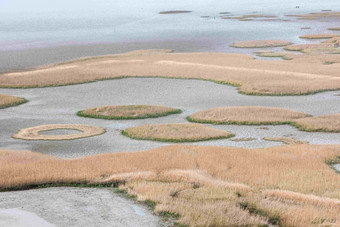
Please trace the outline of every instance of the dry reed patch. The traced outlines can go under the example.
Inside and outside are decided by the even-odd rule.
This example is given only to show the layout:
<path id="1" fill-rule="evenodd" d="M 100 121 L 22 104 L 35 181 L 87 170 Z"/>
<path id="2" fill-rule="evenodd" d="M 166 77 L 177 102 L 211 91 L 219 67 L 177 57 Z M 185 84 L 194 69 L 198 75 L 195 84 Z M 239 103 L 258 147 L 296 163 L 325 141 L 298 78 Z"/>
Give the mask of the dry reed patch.
<path id="1" fill-rule="evenodd" d="M 22 104 L 27 102 L 27 100 L 23 98 L 12 96 L 8 95 L 0 94 L 0 109 L 5 108 Z"/>
<path id="2" fill-rule="evenodd" d="M 157 203 L 154 211 L 166 214 L 180 214 L 179 221 L 190 226 L 203 226 L 277 224 L 283 225 L 306 226 L 329 223 L 335 225 L 340 223 L 340 207 L 336 205 L 340 199 L 340 175 L 326 165 L 325 161 L 335 160 L 340 154 L 340 145 L 291 145 L 280 147 L 257 149 L 247 149 L 227 147 L 210 147 L 177 145 L 164 147 L 143 152 L 127 153 L 111 153 L 70 160 L 63 160 L 36 153 L 25 151 L 0 151 L 0 190 L 12 188 L 22 188 L 30 186 L 51 183 L 79 183 L 83 182 L 110 183 L 121 182 L 121 188 L 136 196 L 141 200 L 151 200 Z"/>
<path id="3" fill-rule="evenodd" d="M 78 116 L 95 118 L 108 119 L 135 119 L 152 118 L 170 115 L 171 114 L 181 113 L 181 110 L 169 107 L 160 106 L 142 105 L 121 105 L 119 106 L 106 106 L 93 108 L 80 111 L 77 114 Z"/>
<path id="4" fill-rule="evenodd" d="M 81 138 L 94 136 L 99 135 L 105 133 L 105 130 L 102 128 L 94 126 L 75 124 L 51 124 L 49 125 L 43 125 L 19 130 L 18 134 L 13 135 L 13 138 L 27 140 L 68 140 L 77 139 Z M 46 131 L 56 130 L 58 129 L 67 129 L 80 131 L 79 133 L 66 135 L 46 135 L 40 134 L 41 132 Z"/>
<path id="5" fill-rule="evenodd" d="M 202 125 L 198 124 L 178 123 L 172 123 L 170 124 L 159 124 L 145 125 L 129 128 L 123 131 L 122 133 L 127 136 L 134 139 L 150 140 L 154 140 L 166 142 L 187 142 L 202 141 L 206 140 L 228 138 L 234 135 L 226 131 L 212 128 Z"/>
<path id="6" fill-rule="evenodd" d="M 333 38 L 337 36 L 338 36 L 338 35 L 330 33 L 326 33 L 328 34 L 310 34 L 301 36 L 298 38 L 307 39 L 328 39 Z"/>
<path id="7" fill-rule="evenodd" d="M 186 13 L 190 13 L 193 11 L 181 10 L 173 10 L 171 11 L 162 11 L 158 13 L 161 14 L 181 14 Z"/>
<path id="8" fill-rule="evenodd" d="M 303 113 L 290 110 L 286 109 L 269 107 L 257 106 L 233 106 L 229 107 L 219 107 L 197 112 L 189 116 L 188 119 L 190 121 L 203 123 L 224 124 L 235 124 L 254 125 L 273 124 L 271 125 L 280 124 L 289 124 L 292 120 L 309 116 L 309 115 Z"/>
<path id="9" fill-rule="evenodd" d="M 291 43 L 286 41 L 278 40 L 254 40 L 252 41 L 243 41 L 234 43 L 231 45 L 232 47 L 243 48 L 252 48 L 269 47 L 277 47 L 290 45 Z"/>
<path id="10" fill-rule="evenodd" d="M 263 140 L 271 141 L 275 141 L 280 142 L 287 144 L 308 144 L 308 142 L 306 141 L 302 141 L 289 137 L 264 137 Z"/>
<path id="11" fill-rule="evenodd" d="M 340 27 L 331 27 L 333 28 L 328 28 L 328 30 L 335 31 L 340 31 Z"/>
<path id="12" fill-rule="evenodd" d="M 262 57 L 279 57 L 285 60 L 292 60 L 294 55 L 295 54 L 292 54 L 288 52 L 274 52 L 268 51 L 264 51 L 262 52 L 256 52 L 256 55 Z"/>
<path id="13" fill-rule="evenodd" d="M 314 13 L 305 14 L 297 15 L 285 15 L 291 17 L 295 17 L 301 20 L 317 20 L 333 18 L 337 19 L 340 18 L 340 12 L 318 12 Z"/>
<path id="14" fill-rule="evenodd" d="M 338 114 L 333 114 L 320 116 L 304 118 L 294 120 L 294 125 L 299 129 L 304 131 L 319 132 L 340 132 L 340 113 L 336 113 Z"/>
<path id="15" fill-rule="evenodd" d="M 333 49 L 337 47 L 335 43 L 317 43 L 315 44 L 299 44 L 286 46 L 284 49 L 286 50 L 293 51 L 304 51 L 310 49 Z"/>
<path id="16" fill-rule="evenodd" d="M 0 87 L 40 87 L 75 84 L 115 78 L 136 77 L 159 77 L 210 80 L 219 83 L 233 85 L 239 87 L 239 92 L 251 95 L 297 95 L 314 93 L 320 91 L 340 89 L 339 64 L 333 64 L 332 67 L 326 66 L 315 57 L 315 61 L 308 58 L 302 58 L 297 61 L 275 61 L 255 60 L 252 56 L 241 54 L 201 53 L 167 53 L 167 51 L 156 50 L 152 51 L 140 51 L 117 55 L 82 59 L 70 62 L 63 63 L 64 66 L 77 66 L 60 69 L 60 65 L 56 65 L 48 66 L 29 71 L 12 73 L 5 73 L 0 75 Z M 59 69 L 47 71 L 42 69 L 54 68 L 59 66 Z"/>

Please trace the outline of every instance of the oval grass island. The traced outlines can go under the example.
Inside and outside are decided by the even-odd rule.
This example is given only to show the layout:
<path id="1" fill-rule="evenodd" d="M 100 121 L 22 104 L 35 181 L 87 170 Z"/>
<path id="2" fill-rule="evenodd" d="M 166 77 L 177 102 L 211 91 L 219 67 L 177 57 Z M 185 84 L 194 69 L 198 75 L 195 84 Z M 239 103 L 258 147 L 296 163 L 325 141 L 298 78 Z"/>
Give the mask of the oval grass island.
<path id="1" fill-rule="evenodd" d="M 154 118 L 173 114 L 177 114 L 182 112 L 182 110 L 169 107 L 160 106 L 144 105 L 117 105 L 115 106 L 106 106 L 87 109 L 77 112 L 77 115 L 83 117 L 97 118 L 110 120 L 115 119 L 115 120 L 134 119 Z"/>
<path id="2" fill-rule="evenodd" d="M 106 132 L 105 129 L 99 127 L 86 125 L 74 124 L 51 124 L 49 125 L 42 125 L 24 129 L 19 130 L 18 134 L 13 135 L 13 138 L 27 140 L 70 140 L 88 137 L 94 136 L 102 134 Z M 80 132 L 75 134 L 53 135 L 46 135 L 40 133 L 42 132 L 51 131 L 55 130 L 59 130 L 61 129 L 76 130 Z"/>
<path id="3" fill-rule="evenodd" d="M 231 47 L 242 48 L 253 48 L 270 47 L 278 47 L 290 45 L 292 44 L 291 42 L 279 40 L 253 40 L 251 41 L 244 41 L 236 42 L 231 45 Z"/>
<path id="4" fill-rule="evenodd" d="M 294 120 L 300 118 L 309 117 L 310 115 L 303 113 L 281 108 L 268 107 L 260 106 L 232 106 L 228 107 L 222 107 L 214 108 L 198 112 L 191 115 L 186 118 L 192 122 L 202 123 L 219 124 L 227 124 L 250 125 L 269 125 L 290 124 Z"/>
<path id="5" fill-rule="evenodd" d="M 5 108 L 19 105 L 27 102 L 27 100 L 23 98 L 13 96 L 9 95 L 0 94 L 0 109 L 1 109 Z"/>
<path id="6" fill-rule="evenodd" d="M 338 114 L 332 114 L 319 116 L 304 118 L 299 119 L 295 120 L 292 124 L 300 130 L 302 131 L 313 132 L 329 132 L 340 133 L 340 113 L 336 113 Z"/>
<path id="7" fill-rule="evenodd" d="M 229 138 L 235 136 L 232 133 L 222 130 L 211 128 L 200 124 L 184 123 L 172 123 L 170 124 L 153 124 L 145 125 L 129 128 L 123 131 L 122 130 L 122 134 L 129 137 L 133 139 L 146 140 L 153 140 L 163 142 L 193 142 L 210 140 L 217 139 L 222 139 Z"/>

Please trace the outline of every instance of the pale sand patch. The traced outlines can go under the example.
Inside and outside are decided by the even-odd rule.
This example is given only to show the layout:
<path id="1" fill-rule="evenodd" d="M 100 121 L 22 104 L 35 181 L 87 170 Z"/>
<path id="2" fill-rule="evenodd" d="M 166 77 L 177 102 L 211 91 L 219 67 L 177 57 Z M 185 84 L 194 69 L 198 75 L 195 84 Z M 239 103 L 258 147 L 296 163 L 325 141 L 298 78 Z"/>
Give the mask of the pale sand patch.
<path id="1" fill-rule="evenodd" d="M 340 175 L 328 166 L 324 161 L 336 161 L 340 154 L 340 145 L 291 145 L 279 147 L 256 149 L 175 145 L 142 152 L 134 152 L 110 153 L 76 159 L 63 160 L 27 151 L 0 151 L 0 189 L 17 188 L 33 185 L 52 183 L 82 183 L 86 182 L 116 184 L 122 183 L 119 188 L 126 190 L 129 194 L 137 196 L 139 200 L 150 200 L 155 202 L 155 212 L 169 212 L 180 215 L 179 222 L 190 226 L 234 226 L 245 225 L 252 226 L 262 224 L 279 224 L 285 226 L 310 226 L 316 223 L 328 223 L 336 226 L 340 221 L 339 213 L 340 185 Z M 256 213 L 249 211 L 261 211 L 261 216 Z"/>
<path id="2" fill-rule="evenodd" d="M 213 80 L 211 81 L 239 86 L 239 92 L 247 94 L 275 95 L 308 94 L 328 90 L 333 90 L 340 89 L 340 65 L 336 64 L 331 67 L 324 65 L 324 61 L 319 61 L 317 55 L 310 57 L 305 57 L 298 60 L 286 61 L 274 61 L 256 60 L 249 55 L 239 54 L 199 53 L 170 53 L 163 51 L 158 50 L 154 51 L 142 51 L 132 52 L 124 54 L 84 59 L 62 64 L 69 66 L 80 66 L 67 69 L 41 72 L 42 67 L 31 71 L 23 76 L 15 77 L 6 76 L 9 74 L 0 74 L 0 87 L 40 87 L 64 85 L 81 83 L 107 79 L 130 77 L 159 77 Z M 123 61 L 134 60 L 143 60 L 143 62 L 133 63 L 119 63 L 103 65 L 88 65 L 86 64 L 100 62 L 114 59 Z M 332 55 L 332 62 L 337 62 L 336 59 L 340 59 L 340 55 Z M 42 69 L 58 67 L 54 65 Z"/>
<path id="3" fill-rule="evenodd" d="M 90 63 L 86 64 L 90 66 L 93 65 L 108 64 L 120 64 L 127 63 L 125 64 L 134 63 L 140 63 L 145 61 L 143 60 L 129 60 L 125 61 L 119 60 L 108 60 L 106 61 L 98 62 Z"/>
<path id="4" fill-rule="evenodd" d="M 54 227 L 56 226 L 46 221 L 35 214 L 30 212 L 26 211 L 16 208 L 11 208 L 13 209 L 0 209 L 0 226 L 15 227 Z"/>
<path id="5" fill-rule="evenodd" d="M 264 137 L 263 140 L 272 141 L 281 142 L 287 144 L 308 144 L 308 142 L 306 141 L 302 141 L 289 137 Z"/>
<path id="6" fill-rule="evenodd" d="M 327 132 L 340 132 L 340 113 L 336 113 L 336 114 L 325 115 L 321 116 L 311 117 L 294 120 L 294 124 L 301 130 L 306 131 L 318 132 L 316 131 Z"/>
<path id="7" fill-rule="evenodd" d="M 60 66 L 51 68 L 41 69 L 31 71 L 23 72 L 19 72 L 4 74 L 7 76 L 12 77 L 25 76 L 38 73 L 43 73 L 57 71 L 62 70 L 73 69 L 78 67 L 80 66 L 75 65 L 71 65 L 69 66 Z"/>
<path id="8" fill-rule="evenodd" d="M 19 132 L 12 137 L 17 139 L 32 140 L 69 140 L 76 139 L 93 136 L 99 135 L 105 133 L 104 129 L 99 127 L 86 125 L 72 124 L 51 124 L 49 125 L 43 125 L 19 130 Z M 69 129 L 76 130 L 80 131 L 80 132 L 76 134 L 64 135 L 43 135 L 39 133 L 43 131 L 55 130 L 56 129 Z"/>
<path id="9" fill-rule="evenodd" d="M 162 106 L 140 105 L 120 105 L 118 106 L 106 106 L 93 108 L 80 111 L 76 114 L 79 116 L 96 118 L 109 119 L 135 119 L 148 118 L 166 116 L 172 114 L 180 113 L 181 110 L 169 107 Z"/>
<path id="10" fill-rule="evenodd" d="M 290 45 L 291 43 L 286 41 L 278 40 L 255 40 L 253 41 L 243 41 L 234 43 L 231 45 L 232 47 L 243 48 L 252 48 L 269 47 L 277 47 Z"/>
<path id="11" fill-rule="evenodd" d="M 198 112 L 191 115 L 188 118 L 190 121 L 203 123 L 226 124 L 245 124 L 250 125 L 273 124 L 289 124 L 292 120 L 309 116 L 307 114 L 286 109 L 269 107 L 257 106 L 232 106 L 230 107 L 222 107 L 214 108 Z"/>
<path id="12" fill-rule="evenodd" d="M 27 100 L 23 98 L 13 96 L 9 95 L 0 94 L 0 109 L 9 107 L 18 105 L 27 102 Z"/>
<path id="13" fill-rule="evenodd" d="M 233 136 L 233 134 L 229 132 L 222 130 L 211 128 L 200 124 L 182 123 L 173 123 L 169 124 L 157 124 L 145 125 L 129 128 L 123 131 L 122 133 L 127 136 L 134 139 L 153 140 L 168 142 L 186 142 L 201 141 L 213 139 L 218 139 L 227 138 Z"/>

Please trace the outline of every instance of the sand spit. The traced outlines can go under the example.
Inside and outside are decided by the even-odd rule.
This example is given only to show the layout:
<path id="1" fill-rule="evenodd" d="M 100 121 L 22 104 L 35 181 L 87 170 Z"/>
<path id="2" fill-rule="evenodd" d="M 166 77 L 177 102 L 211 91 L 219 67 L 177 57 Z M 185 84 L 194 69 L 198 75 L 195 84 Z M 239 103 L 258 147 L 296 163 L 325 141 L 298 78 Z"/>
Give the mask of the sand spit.
<path id="1" fill-rule="evenodd" d="M 32 140 L 69 140 L 82 138 L 94 136 L 99 135 L 105 133 L 105 130 L 102 128 L 94 126 L 74 124 L 51 124 L 49 125 L 43 125 L 19 130 L 19 132 L 12 137 L 17 139 Z M 80 131 L 79 133 L 66 135 L 46 135 L 40 134 L 41 132 L 46 131 L 56 130 L 58 129 L 68 129 Z"/>
<path id="2" fill-rule="evenodd" d="M 257 106 L 234 106 L 232 107 L 222 107 L 214 108 L 198 112 L 191 115 L 188 118 L 190 121 L 203 123 L 224 124 L 244 124 L 249 125 L 278 124 L 283 124 L 288 123 L 295 119 L 307 117 L 309 115 L 302 113 L 286 109 L 269 107 Z"/>
<path id="3" fill-rule="evenodd" d="M 333 38 L 338 36 L 340 35 L 332 34 L 327 33 L 329 34 L 312 34 L 300 36 L 299 38 L 306 39 L 328 39 Z"/>
<path id="4" fill-rule="evenodd" d="M 27 151 L 0 151 L 0 189 L 21 188 L 50 183 L 67 183 L 118 184 L 123 183 L 119 187 L 143 201 L 150 200 L 155 202 L 155 212 L 160 213 L 168 212 L 179 215 L 179 222 L 191 226 L 203 225 L 252 225 L 267 224 L 289 226 L 309 226 L 316 223 L 330 223 L 336 226 L 340 221 L 340 209 L 339 205 L 340 197 L 340 175 L 327 165 L 325 161 L 334 164 L 339 162 L 340 149 L 339 145 L 326 145 L 322 146 L 301 144 L 269 148 L 257 149 L 249 149 L 226 147 L 187 146 L 183 145 L 169 146 L 142 152 L 126 153 L 112 153 L 75 159 L 63 160 Z"/>
<path id="5" fill-rule="evenodd" d="M 333 114 L 321 116 L 311 117 L 306 118 L 298 119 L 294 121 L 295 125 L 301 130 L 305 131 L 320 132 L 340 132 L 340 113 L 336 113 L 338 114 Z"/>
<path id="6" fill-rule="evenodd" d="M 187 142 L 202 141 L 206 140 L 227 138 L 233 136 L 233 134 L 222 130 L 212 128 L 202 125 L 198 124 L 178 123 L 173 123 L 169 124 L 160 124 L 144 125 L 126 129 L 122 133 L 127 136 L 134 139 L 152 140 L 168 142 Z"/>
<path id="7" fill-rule="evenodd" d="M 290 45 L 291 43 L 286 41 L 278 40 L 257 40 L 255 41 L 243 41 L 234 43 L 231 45 L 232 47 L 243 48 L 252 48 L 269 47 L 277 47 Z"/>
<path id="8" fill-rule="evenodd" d="M 78 116 L 95 118 L 108 119 L 118 119 L 116 120 L 125 119 L 136 119 L 151 118 L 165 116 L 172 114 L 181 113 L 181 110 L 169 107 L 160 106 L 142 105 L 122 105 L 118 106 L 106 106 L 93 108 L 80 111 L 77 114 Z"/>
<path id="9" fill-rule="evenodd" d="M 27 102 L 27 100 L 23 98 L 13 96 L 9 95 L 0 94 L 0 109 L 10 107 L 12 106 L 16 106 Z"/>
<path id="10" fill-rule="evenodd" d="M 155 50 L 153 51 L 140 51 L 117 55 L 98 57 L 78 60 L 63 64 L 69 66 L 79 66 L 74 68 L 63 69 L 63 73 L 56 71 L 41 71 L 44 69 L 59 67 L 54 65 L 27 71 L 31 73 L 23 72 L 23 76 L 19 73 L 15 73 L 16 77 L 11 73 L 0 74 L 0 87 L 19 87 L 24 88 L 69 85 L 108 79 L 130 77 L 161 77 L 210 80 L 217 82 L 239 86 L 239 91 L 246 94 L 255 95 L 277 95 L 308 94 L 323 91 L 340 89 L 340 76 L 339 78 L 340 65 L 335 64 L 333 68 L 325 67 L 322 62 L 311 62 L 309 58 L 297 61 L 283 61 L 277 62 L 273 61 L 257 60 L 248 55 L 240 54 L 196 53 L 167 53 Z M 126 61 L 123 63 L 104 63 L 97 66 L 93 63 L 108 61 L 109 60 L 117 60 Z M 333 58 L 340 58 L 336 54 Z M 135 62 L 127 62 L 130 60 Z M 143 60 L 137 62 L 135 60 Z"/>
<path id="11" fill-rule="evenodd" d="M 162 11 L 158 13 L 161 14 L 181 14 L 186 13 L 190 13 L 193 11 L 181 10 L 173 10 L 171 11 Z"/>

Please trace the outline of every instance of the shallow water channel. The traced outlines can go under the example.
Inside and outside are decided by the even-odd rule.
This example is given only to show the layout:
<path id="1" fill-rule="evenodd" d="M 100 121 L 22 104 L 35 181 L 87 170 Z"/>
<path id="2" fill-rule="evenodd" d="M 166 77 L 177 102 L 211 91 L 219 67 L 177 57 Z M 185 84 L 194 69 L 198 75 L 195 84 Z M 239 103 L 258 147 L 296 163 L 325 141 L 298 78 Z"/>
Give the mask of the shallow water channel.
<path id="1" fill-rule="evenodd" d="M 25 149 L 63 158 L 75 158 L 102 153 L 128 151 L 140 151 L 172 144 L 161 142 L 131 139 L 121 134 L 121 131 L 129 127 L 148 124 L 187 122 L 186 117 L 192 113 L 214 107 L 231 106 L 264 106 L 285 108 L 310 114 L 315 116 L 340 112 L 340 91 L 326 92 L 305 96 L 248 96 L 237 93 L 237 88 L 207 81 L 157 78 L 130 78 L 104 81 L 85 84 L 59 87 L 28 89 L 0 89 L 0 93 L 13 95 L 26 98 L 29 102 L 19 106 L 0 110 L 0 148 L 5 149 Z M 264 141 L 263 137 L 292 137 L 298 140 L 307 141 L 312 144 L 340 144 L 340 137 L 338 133 L 320 133 L 302 132 L 289 125 L 272 126 L 207 125 L 232 132 L 238 138 L 250 137 L 255 140 L 236 142 L 227 139 L 213 140 L 186 144 L 242 147 L 253 148 L 281 145 L 281 142 Z M 134 120 L 109 120 L 86 118 L 76 116 L 76 112 L 83 109 L 107 105 L 128 105 L 130 104 L 143 104 L 168 106 L 181 109 L 184 113 L 157 118 Z M 86 124 L 105 128 L 107 132 L 102 135 L 74 140 L 56 141 L 29 141 L 11 138 L 20 129 L 45 124 Z"/>

